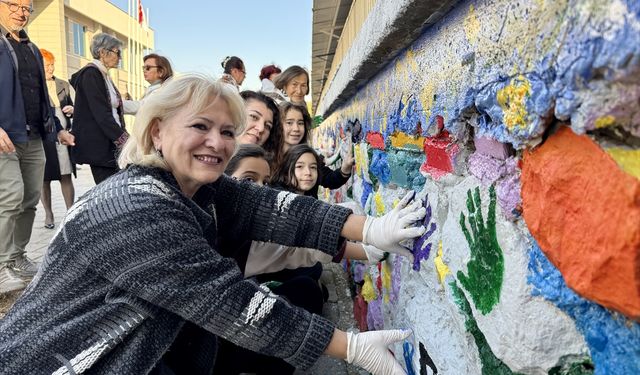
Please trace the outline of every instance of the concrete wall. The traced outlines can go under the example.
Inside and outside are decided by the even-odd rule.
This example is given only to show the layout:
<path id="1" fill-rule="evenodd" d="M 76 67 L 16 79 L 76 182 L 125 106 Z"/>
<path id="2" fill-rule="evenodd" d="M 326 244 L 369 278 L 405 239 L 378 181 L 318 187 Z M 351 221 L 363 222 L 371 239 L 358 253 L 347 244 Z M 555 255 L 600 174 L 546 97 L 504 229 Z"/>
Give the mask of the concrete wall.
<path id="1" fill-rule="evenodd" d="M 640 374 L 640 58 L 640 2 L 628 0 L 492 1 L 463 1 L 423 33 L 336 109 L 334 102 L 349 83 L 354 64 L 367 58 L 348 54 L 342 66 L 319 108 L 335 108 L 312 134 L 314 144 L 330 153 L 346 153 L 353 146 L 356 164 L 354 179 L 341 190 L 320 192 L 324 198 L 378 216 L 390 210 L 409 188 L 416 191 L 428 209 L 427 233 L 412 245 L 417 262 L 392 256 L 380 265 L 347 264 L 357 289 L 354 313 L 361 329 L 410 328 L 415 332 L 407 344 L 394 350 L 400 360 L 404 354 L 415 371 L 444 374 L 588 374 Z M 353 45 L 362 45 L 372 35 L 370 51 L 381 36 L 379 18 L 393 19 L 395 14 L 379 14 L 392 8 L 378 2 Z"/>

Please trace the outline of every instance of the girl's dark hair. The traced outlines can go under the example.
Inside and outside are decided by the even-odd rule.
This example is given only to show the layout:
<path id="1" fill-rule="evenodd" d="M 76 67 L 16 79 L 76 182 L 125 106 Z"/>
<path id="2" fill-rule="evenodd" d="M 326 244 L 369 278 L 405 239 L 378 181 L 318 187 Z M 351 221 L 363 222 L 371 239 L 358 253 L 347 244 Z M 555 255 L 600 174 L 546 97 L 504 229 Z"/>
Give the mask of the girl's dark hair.
<path id="1" fill-rule="evenodd" d="M 158 70 L 161 74 L 161 81 L 163 82 L 172 77 L 174 73 L 173 72 L 171 65 L 169 61 L 166 57 L 154 53 L 144 56 L 143 62 L 151 58 L 155 59 L 155 61 Z"/>
<path id="2" fill-rule="evenodd" d="M 268 153 L 270 153 L 272 160 L 272 170 L 274 170 L 281 162 L 284 152 L 284 133 L 283 128 L 286 115 L 289 111 L 294 110 L 298 111 L 302 114 L 304 125 L 304 134 L 299 144 L 306 144 L 308 139 L 308 134 L 311 128 L 312 120 L 305 106 L 304 105 L 296 104 L 289 102 L 283 102 L 280 106 L 280 121 L 277 130 L 272 130 L 272 133 L 267 141 L 263 146 Z"/>
<path id="3" fill-rule="evenodd" d="M 253 144 L 241 144 L 237 149 L 233 156 L 230 160 L 224 172 L 227 175 L 232 175 L 239 167 L 240 163 L 243 159 L 252 157 L 256 158 L 260 158 L 268 161 L 266 154 L 263 148 L 257 145 Z"/>
<path id="4" fill-rule="evenodd" d="M 302 74 L 306 75 L 307 83 L 307 89 L 305 95 L 309 94 L 309 86 L 310 82 L 309 73 L 303 68 L 299 66 L 296 65 L 289 67 L 283 72 L 276 77 L 274 84 L 278 89 L 283 90 L 288 83 L 296 77 Z"/>
<path id="5" fill-rule="evenodd" d="M 262 93 L 249 90 L 244 91 L 240 92 L 240 96 L 244 99 L 245 103 L 251 100 L 255 100 L 264 103 L 268 109 L 272 112 L 273 122 L 273 126 L 269 136 L 265 142 L 263 146 L 265 150 L 270 150 L 274 148 L 275 143 L 275 139 L 279 139 L 282 138 L 281 132 L 282 132 L 280 121 L 280 111 L 277 105 L 273 99 L 267 96 Z"/>
<path id="6" fill-rule="evenodd" d="M 224 70 L 224 73 L 229 74 L 230 74 L 232 69 L 235 68 L 235 69 L 244 70 L 244 65 L 243 61 L 239 58 L 235 56 L 228 56 L 220 63 Z"/>
<path id="7" fill-rule="evenodd" d="M 259 78 L 261 80 L 268 78 L 273 74 L 276 73 L 281 73 L 282 71 L 280 68 L 275 65 L 271 64 L 273 65 L 268 65 L 263 67 L 261 70 Z"/>
<path id="8" fill-rule="evenodd" d="M 316 151 L 310 146 L 306 144 L 299 144 L 294 146 L 293 146 L 284 154 L 282 162 L 276 169 L 271 180 L 273 185 L 293 192 L 297 191 L 297 180 L 295 177 L 295 165 L 299 158 L 304 154 L 309 153 L 313 154 L 317 164 L 318 170 L 318 175 L 315 186 L 309 191 L 317 191 L 317 188 L 321 180 L 321 168 L 322 162 Z"/>

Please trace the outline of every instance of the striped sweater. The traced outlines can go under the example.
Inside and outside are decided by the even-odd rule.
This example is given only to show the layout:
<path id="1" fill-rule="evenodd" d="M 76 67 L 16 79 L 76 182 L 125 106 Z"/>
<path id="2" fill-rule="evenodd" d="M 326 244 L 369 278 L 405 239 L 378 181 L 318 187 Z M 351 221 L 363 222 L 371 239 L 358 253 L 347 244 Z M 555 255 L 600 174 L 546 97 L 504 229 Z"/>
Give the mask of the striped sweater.
<path id="1" fill-rule="evenodd" d="M 310 367 L 327 347 L 335 326 L 325 319 L 291 305 L 255 282 L 244 279 L 234 260 L 220 256 L 216 250 L 217 233 L 223 233 L 230 238 L 251 239 L 319 249 L 334 256 L 343 240 L 338 234 L 351 210 L 325 204 L 315 199 L 238 182 L 224 176 L 213 184 L 203 187 L 193 200 L 184 197 L 171 173 L 157 169 L 132 166 L 89 191 L 71 208 L 50 244 L 38 274 L 0 324 L 0 359 L 3 374 L 80 374 L 146 374 L 152 369 L 169 347 L 186 321 L 190 322 L 212 333 L 253 351 L 279 357 L 302 369 Z"/>

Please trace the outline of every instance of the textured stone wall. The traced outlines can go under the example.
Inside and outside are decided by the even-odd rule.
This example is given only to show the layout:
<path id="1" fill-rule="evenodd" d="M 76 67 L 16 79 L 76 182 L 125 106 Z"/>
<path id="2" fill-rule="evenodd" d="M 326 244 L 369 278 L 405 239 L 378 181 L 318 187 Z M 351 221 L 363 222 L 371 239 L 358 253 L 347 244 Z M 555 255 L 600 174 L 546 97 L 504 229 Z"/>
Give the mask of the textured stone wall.
<path id="1" fill-rule="evenodd" d="M 406 344 L 396 348 L 396 357 L 405 359 L 414 373 L 465 374 L 640 374 L 640 1 L 496 0 L 462 2 L 405 49 L 312 132 L 314 145 L 330 154 L 353 149 L 356 160 L 355 177 L 342 190 L 320 192 L 325 198 L 377 216 L 387 212 L 409 188 L 416 191 L 427 207 L 426 234 L 412 245 L 416 261 L 391 256 L 379 265 L 368 266 L 354 262 L 345 265 L 356 283 L 355 316 L 361 329 L 411 328 L 415 333 Z"/>

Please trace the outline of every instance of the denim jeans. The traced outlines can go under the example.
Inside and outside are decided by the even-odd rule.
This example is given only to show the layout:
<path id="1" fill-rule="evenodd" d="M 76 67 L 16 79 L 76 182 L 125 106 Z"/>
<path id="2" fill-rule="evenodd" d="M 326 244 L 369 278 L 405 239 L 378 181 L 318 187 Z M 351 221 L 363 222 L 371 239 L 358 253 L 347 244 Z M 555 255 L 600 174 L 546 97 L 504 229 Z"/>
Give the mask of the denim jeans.
<path id="1" fill-rule="evenodd" d="M 15 143 L 16 152 L 6 154 L 0 152 L 0 265 L 14 260 L 24 254 L 27 245 L 30 239 L 37 206 L 42 189 L 45 163 L 44 151 L 41 139 L 31 139 L 26 143 Z"/>

